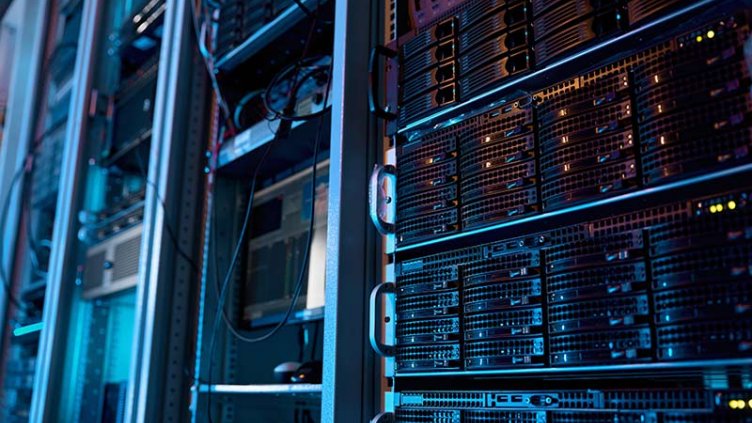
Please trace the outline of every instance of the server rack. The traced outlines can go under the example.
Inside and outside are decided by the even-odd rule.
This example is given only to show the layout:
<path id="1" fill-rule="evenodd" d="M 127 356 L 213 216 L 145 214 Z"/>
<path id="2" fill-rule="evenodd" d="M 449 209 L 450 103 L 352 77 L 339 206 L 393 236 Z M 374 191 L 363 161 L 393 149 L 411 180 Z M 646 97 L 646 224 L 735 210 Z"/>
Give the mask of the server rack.
<path id="1" fill-rule="evenodd" d="M 748 421 L 750 355 L 746 348 L 748 318 L 743 311 L 750 258 L 745 234 L 750 173 L 746 124 L 748 3 L 715 1 L 681 2 L 482 1 L 386 2 L 385 45 L 373 49 L 371 70 L 381 84 L 371 85 L 371 110 L 385 121 L 385 165 L 377 166 L 371 181 L 371 217 L 387 241 L 384 283 L 373 289 L 370 308 L 372 345 L 385 359 L 385 412 L 374 418 L 375 422 L 586 421 Z"/>
<path id="2" fill-rule="evenodd" d="M 40 344 L 31 414 L 31 421 L 83 420 L 130 421 L 185 419 L 189 385 L 183 366 L 190 352 L 185 337 L 192 330 L 188 305 L 194 298 L 193 284 L 198 277 L 187 257 L 196 256 L 193 232 L 197 197 L 201 195 L 204 154 L 204 120 L 200 118 L 203 103 L 200 67 L 193 65 L 198 57 L 192 47 L 184 2 L 145 1 L 133 2 L 83 1 L 83 16 L 74 76 L 76 84 L 66 136 L 60 192 L 57 197 L 58 218 L 54 225 L 50 268 Z M 195 96 L 186 100 L 177 90 L 192 85 Z M 154 316 L 163 307 L 169 310 L 168 318 Z M 166 338 L 166 343 L 154 343 L 154 336 Z"/>
<path id="3" fill-rule="evenodd" d="M 193 421 L 205 421 L 210 411 L 217 421 L 269 420 L 284 421 L 294 418 L 293 409 L 304 410 L 297 416 L 305 421 L 344 421 L 368 419 L 373 409 L 374 367 L 365 336 L 365 296 L 367 291 L 362 275 L 376 270 L 371 260 L 375 256 L 369 253 L 373 234 L 366 224 L 366 198 L 363 189 L 367 180 L 366 163 L 375 153 L 375 144 L 357 140 L 374 129 L 366 108 L 366 91 L 361 89 L 367 77 L 367 58 L 363 54 L 371 43 L 372 28 L 363 24 L 363 16 L 378 12 L 376 5 L 337 1 L 303 1 L 304 6 L 316 11 L 316 6 L 327 10 L 323 29 L 334 42 L 326 47 L 333 64 L 330 97 L 332 112 L 326 116 L 324 144 L 329 156 L 326 257 L 326 287 L 324 307 L 315 313 L 311 309 L 296 313 L 289 324 L 265 344 L 249 345 L 229 334 L 222 323 L 216 328 L 217 291 L 212 260 L 228 265 L 242 220 L 239 215 L 247 195 L 248 179 L 264 149 L 272 140 L 275 128 L 243 127 L 231 136 L 225 136 L 215 127 L 214 134 L 221 143 L 216 152 L 217 167 L 211 175 L 212 194 L 206 200 L 208 214 L 217 213 L 222 219 L 212 220 L 207 217 L 204 250 L 204 269 L 197 340 L 196 372 L 194 378 Z M 249 37 L 241 36 L 223 50 L 218 49 L 215 65 L 221 87 L 241 87 L 222 91 L 233 105 L 242 92 L 242 81 L 252 82 L 250 78 L 232 77 L 239 70 L 264 61 L 264 51 L 270 45 L 277 46 L 274 61 L 284 61 L 289 54 L 287 40 L 300 32 L 295 26 L 310 24 L 310 18 L 298 5 L 288 4 L 282 12 Z M 281 384 L 272 382 L 272 369 L 276 363 L 296 358 L 295 327 L 316 325 L 323 330 L 317 351 L 323 350 L 323 380 L 312 384 Z M 315 124 L 294 122 L 287 138 L 271 154 L 265 170 L 270 174 L 291 168 L 310 157 Z M 227 298 L 227 313 L 231 318 L 242 314 L 242 290 L 230 287 Z M 246 321 L 232 320 L 248 337 L 264 333 L 271 325 L 248 327 Z M 213 116 L 222 125 L 223 116 L 217 105 Z M 255 282 L 241 272 L 234 281 Z M 211 239 L 216 233 L 222 241 L 213 249 Z M 210 346 L 216 334 L 216 352 Z M 228 3 L 245 3 L 245 10 L 252 1 Z M 229 14 L 220 9 L 219 16 Z M 270 264 L 279 264 L 270 258 Z"/>
<path id="4" fill-rule="evenodd" d="M 76 9 L 52 1 L 52 4 L 14 5 L 3 22 L 3 40 L 6 47 L 15 44 L 15 58 L 10 54 L 6 56 L 6 72 L 14 77 L 11 82 L 9 108 L 5 116 L 2 152 L 2 168 L 9 174 L 3 177 L 3 210 L 2 214 L 3 252 L 2 272 L 3 294 L 2 387 L 3 421 L 28 421 L 38 349 L 39 333 L 43 325 L 41 314 L 45 301 L 45 279 L 48 262 L 50 225 L 55 216 L 54 202 L 57 186 L 56 181 L 43 180 L 46 175 L 52 176 L 59 166 L 54 153 L 60 146 L 60 134 L 66 125 L 65 112 L 69 104 L 71 87 L 70 74 L 65 71 L 75 54 L 78 21 Z M 28 49 L 33 49 L 40 54 L 20 55 Z"/>

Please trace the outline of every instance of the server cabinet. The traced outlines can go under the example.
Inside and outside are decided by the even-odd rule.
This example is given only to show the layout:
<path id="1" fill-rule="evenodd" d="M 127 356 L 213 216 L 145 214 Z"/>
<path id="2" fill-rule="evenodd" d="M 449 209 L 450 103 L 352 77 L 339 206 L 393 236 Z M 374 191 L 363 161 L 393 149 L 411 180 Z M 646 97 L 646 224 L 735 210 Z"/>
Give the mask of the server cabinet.
<path id="1" fill-rule="evenodd" d="M 10 94 L 7 112 L 3 111 L 2 167 L 4 171 L 2 188 L 3 208 L 0 223 L 3 238 L 1 279 L 3 284 L 3 307 L 2 380 L 3 421 L 28 421 L 38 352 L 39 333 L 44 324 L 41 316 L 44 305 L 52 223 L 55 217 L 55 198 L 58 186 L 55 174 L 59 174 L 60 165 L 58 152 L 62 146 L 62 136 L 67 122 L 66 115 L 73 86 L 69 70 L 75 57 L 77 33 L 80 22 L 80 8 L 69 2 L 39 2 L 24 4 L 18 2 L 10 8 L 3 21 L 2 43 L 5 48 L 14 47 L 4 52 L 4 70 Z M 24 54 L 30 50 L 39 54 Z"/>
<path id="2" fill-rule="evenodd" d="M 198 113 L 192 103 L 179 95 L 178 88 L 201 81 L 185 66 L 195 58 L 186 29 L 187 21 L 183 2 L 149 1 L 110 1 L 83 1 L 82 25 L 74 77 L 76 83 L 66 136 L 60 192 L 57 197 L 58 216 L 54 226 L 44 319 L 31 416 L 33 421 L 158 421 L 168 417 L 180 419 L 189 386 L 179 379 L 186 371 L 168 367 L 184 360 L 186 343 L 177 340 L 166 349 L 153 342 L 154 336 L 176 337 L 190 329 L 183 322 L 186 311 L 179 302 L 191 302 L 192 283 L 196 277 L 191 257 L 196 255 L 190 229 L 194 223 L 194 197 L 200 193 L 203 152 L 201 143 L 202 119 L 186 124 Z M 147 390 L 148 383 L 165 378 L 173 385 Z M 170 310 L 165 320 L 154 318 L 160 307 Z M 147 408 L 156 397 L 168 407 Z M 194 101 L 201 105 L 201 84 L 197 84 Z"/>
<path id="3" fill-rule="evenodd" d="M 374 128 L 366 107 L 367 52 L 374 30 L 362 18 L 378 11 L 372 2 L 322 1 L 285 2 L 248 0 L 227 2 L 213 12 L 219 16 L 215 39 L 210 42 L 219 87 L 235 124 L 230 125 L 220 103 L 215 108 L 214 151 L 204 239 L 204 274 L 200 304 L 192 421 L 205 421 L 211 412 L 215 421 L 360 421 L 372 413 L 374 369 L 365 334 L 366 284 L 374 281 L 363 276 L 376 270 L 371 247 L 376 240 L 366 222 L 367 161 L 376 154 L 375 144 L 363 140 Z M 296 114 L 315 113 L 332 105 L 322 119 L 294 119 L 286 130 L 274 114 L 264 122 L 264 109 L 254 105 L 254 92 L 265 92 L 271 75 L 282 75 L 299 60 L 303 79 L 322 72 L 318 95 L 309 96 L 303 88 L 294 108 Z M 284 362 L 309 361 L 308 354 L 323 367 L 323 375 L 306 384 L 303 379 L 275 378 L 274 367 Z M 310 262 L 305 305 L 290 289 L 306 262 Z M 242 247 L 236 271 L 226 278 L 237 242 Z M 309 223 L 313 229 L 310 254 L 297 250 L 304 245 Z M 274 336 L 262 343 L 247 340 L 262 337 L 282 321 Z M 252 216 L 246 240 L 242 237 L 246 207 Z M 263 4 L 273 11 L 265 20 L 257 16 Z M 256 168 L 260 175 L 255 198 L 251 196 Z M 318 204 L 300 220 L 298 210 L 308 210 L 312 202 Z M 279 317 L 291 305 L 290 319 Z M 314 183 L 312 171 L 315 165 L 318 172 Z M 313 301 L 324 293 L 324 302 Z M 316 282 L 325 280 L 325 290 Z"/>
<path id="4" fill-rule="evenodd" d="M 620 1 L 467 1 L 384 2 L 387 19 L 384 44 L 373 50 L 373 73 L 381 80 L 371 88 L 372 112 L 385 120 L 385 164 L 376 167 L 372 181 L 372 218 L 388 242 L 383 283 L 372 291 L 370 336 L 374 349 L 385 357 L 385 411 L 374 418 L 375 422 L 749 421 L 750 321 L 746 308 L 750 272 L 749 230 L 749 2 L 712 1 L 682 2 Z"/>

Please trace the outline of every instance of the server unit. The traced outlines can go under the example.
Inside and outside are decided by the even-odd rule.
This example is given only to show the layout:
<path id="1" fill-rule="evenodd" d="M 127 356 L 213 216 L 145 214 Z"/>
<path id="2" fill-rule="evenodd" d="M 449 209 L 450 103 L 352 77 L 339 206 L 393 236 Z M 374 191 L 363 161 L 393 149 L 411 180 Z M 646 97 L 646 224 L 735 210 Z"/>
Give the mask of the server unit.
<path id="1" fill-rule="evenodd" d="M 712 2 L 544 1 L 437 1 L 433 8 L 419 1 L 394 9 L 390 46 L 376 48 L 372 56 L 373 75 L 382 76 L 379 54 L 385 58 L 382 86 L 372 86 L 371 103 L 374 113 L 383 119 L 388 166 L 374 170 L 371 215 L 386 238 L 386 279 L 371 293 L 371 344 L 384 357 L 391 388 L 384 398 L 387 410 L 373 421 L 418 422 L 749 421 L 749 377 L 752 321 L 749 312 L 751 191 L 749 73 L 750 4 L 746 2 Z M 471 63 L 477 57 L 489 62 L 477 71 Z M 502 49 L 491 53 L 477 39 Z"/>

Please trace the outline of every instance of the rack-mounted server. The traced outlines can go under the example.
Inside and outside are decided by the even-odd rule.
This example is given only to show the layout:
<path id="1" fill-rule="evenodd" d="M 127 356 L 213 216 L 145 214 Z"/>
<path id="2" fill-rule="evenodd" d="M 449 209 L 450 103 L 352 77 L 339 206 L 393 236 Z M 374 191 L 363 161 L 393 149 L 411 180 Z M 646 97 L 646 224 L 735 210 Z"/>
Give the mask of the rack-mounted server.
<path id="1" fill-rule="evenodd" d="M 646 423 L 667 422 L 750 422 L 750 415 L 747 411 L 750 393 L 746 390 L 705 390 L 697 389 L 623 390 L 553 390 L 531 391 L 410 391 L 395 394 L 391 397 L 396 409 L 394 422 L 434 422 L 465 423 L 498 422 L 535 423 L 555 422 L 560 423 L 591 422 L 595 423 L 622 422 Z"/>
<path id="2" fill-rule="evenodd" d="M 388 230 L 386 281 L 372 293 L 372 321 L 383 323 L 386 340 L 373 328 L 372 345 L 386 357 L 386 374 L 394 384 L 386 399 L 388 412 L 374 421 L 431 422 L 751 421 L 746 381 L 752 362 L 752 316 L 748 311 L 752 273 L 752 218 L 750 182 L 750 18 L 748 2 L 719 2 L 704 11 L 699 3 L 635 1 L 483 1 L 437 2 L 432 18 L 410 19 L 411 29 L 393 39 L 392 51 L 374 50 L 386 56 L 385 93 L 389 108 L 381 108 L 372 90 L 375 114 L 390 121 L 384 125 L 390 166 L 371 179 L 381 183 L 386 172 L 394 179 L 372 198 L 372 204 L 394 207 L 394 225 L 376 225 Z M 525 41 L 503 52 L 483 53 L 490 68 L 523 52 L 529 66 L 501 77 L 479 71 L 477 90 L 461 82 L 476 71 L 461 66 L 460 58 L 472 56 L 482 41 L 462 44 L 457 40 L 470 32 L 487 41 L 520 28 L 527 29 Z M 604 52 L 615 38 L 616 45 L 631 47 Z M 378 300 L 386 294 L 391 304 L 381 307 Z M 446 88 L 453 100 L 441 101 Z"/>
<path id="3" fill-rule="evenodd" d="M 397 344 L 396 367 L 398 371 L 499 369 L 538 366 L 551 367 L 632 363 L 748 356 L 752 338 L 752 320 L 748 311 L 752 257 L 752 219 L 750 194 L 749 190 L 686 201 L 507 240 L 396 262 L 396 316 Z"/>
<path id="4" fill-rule="evenodd" d="M 389 52 L 392 83 L 387 90 L 389 109 L 400 111 L 391 115 L 401 127 L 440 108 L 469 100 L 503 81 L 518 78 L 533 71 L 545 68 L 592 45 L 648 24 L 653 19 L 673 11 L 679 2 L 663 2 L 632 0 L 590 0 L 568 1 L 518 0 L 458 1 L 437 19 L 426 22 L 412 19 L 417 24 L 403 33 L 384 53 Z"/>
<path id="5" fill-rule="evenodd" d="M 729 167 L 750 161 L 750 113 L 748 56 L 744 52 L 744 43 L 749 34 L 748 16 L 741 14 L 717 20 L 636 54 L 546 88 L 531 95 L 511 100 L 505 105 L 446 127 L 397 137 L 397 155 L 398 241 L 405 244 L 607 197 L 725 167 Z"/>

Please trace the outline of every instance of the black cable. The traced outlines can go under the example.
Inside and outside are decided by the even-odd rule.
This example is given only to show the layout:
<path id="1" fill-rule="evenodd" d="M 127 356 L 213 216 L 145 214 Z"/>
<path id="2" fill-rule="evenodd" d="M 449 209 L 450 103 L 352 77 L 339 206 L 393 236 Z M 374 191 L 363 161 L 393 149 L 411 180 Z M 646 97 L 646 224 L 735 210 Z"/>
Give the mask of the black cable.
<path id="1" fill-rule="evenodd" d="M 207 398 L 207 413 L 208 421 L 212 423 L 211 396 L 213 369 L 213 357 L 219 321 L 221 315 L 231 333 L 240 339 L 250 343 L 261 342 L 272 337 L 286 324 L 298 300 L 302 283 L 302 277 L 307 267 L 307 259 L 312 239 L 313 224 L 315 213 L 314 207 L 315 202 L 316 161 L 318 154 L 323 118 L 319 122 L 316 139 L 313 163 L 313 188 L 311 223 L 303 268 L 294 294 L 290 305 L 282 321 L 267 333 L 257 338 L 248 338 L 239 333 L 224 312 L 224 303 L 225 293 L 237 262 L 241 246 L 245 236 L 252 212 L 256 185 L 259 172 L 267 158 L 272 146 L 279 140 L 287 136 L 291 128 L 291 120 L 280 120 L 280 124 L 273 139 L 269 142 L 253 173 L 248 203 L 241 231 L 233 253 L 231 261 L 218 296 L 217 310 L 213 323 L 213 327 L 209 349 L 209 368 Z M 300 87 L 297 79 L 300 63 L 307 55 L 317 21 L 313 18 L 300 60 L 296 61 L 293 81 L 290 87 L 286 111 L 290 112 L 294 109 L 297 91 Z M 324 109 L 326 109 L 331 81 L 331 72 L 330 70 L 325 96 Z"/>
<path id="2" fill-rule="evenodd" d="M 3 199 L 2 214 L 0 217 L 0 234 L 5 234 L 5 227 L 10 209 L 10 198 L 14 190 L 15 186 L 21 182 L 25 169 L 25 165 L 24 165 L 14 173 L 11 183 Z M 2 280 L 2 284 L 5 290 L 9 300 L 12 303 L 19 309 L 25 311 L 29 310 L 13 295 L 12 286 L 9 278 L 3 263 L 0 261 L 0 277 Z M 4 239 L 0 239 L 0 258 L 4 258 Z"/>
<path id="3" fill-rule="evenodd" d="M 325 94 L 325 98 L 322 109 L 317 112 L 310 113 L 303 115 L 292 115 L 289 111 L 276 109 L 272 106 L 271 93 L 272 89 L 286 76 L 292 72 L 293 80 L 297 80 L 301 67 L 311 69 L 304 73 L 298 82 L 298 90 L 303 82 L 317 75 L 322 74 L 331 68 L 331 57 L 328 65 L 319 65 L 315 63 L 327 56 L 316 56 L 304 59 L 276 74 L 268 86 L 262 97 L 265 108 L 277 118 L 284 120 L 299 121 L 312 120 L 321 116 L 326 112 L 327 108 L 329 84 L 327 84 L 327 91 Z"/>
<path id="4" fill-rule="evenodd" d="M 224 302 L 228 286 L 239 256 L 242 243 L 245 238 L 253 207 L 253 202 L 258 175 L 271 149 L 272 145 L 289 132 L 289 121 L 283 121 L 273 140 L 269 143 L 254 171 L 252 179 L 249 198 L 242 226 L 232 257 L 231 261 L 220 290 L 209 349 L 209 372 L 208 379 L 209 383 L 207 395 L 207 412 L 208 420 L 212 423 L 211 406 L 211 393 L 213 370 L 213 356 L 216 340 L 216 333 L 219 327 L 220 318 L 223 316 L 230 332 L 243 342 L 250 343 L 258 343 L 268 340 L 286 325 L 296 306 L 300 296 L 308 267 L 313 236 L 315 219 L 317 160 L 320 147 L 324 119 L 322 114 L 318 125 L 314 148 L 311 181 L 311 211 L 306 244 L 303 257 L 303 262 L 292 298 L 283 318 L 274 327 L 264 334 L 255 338 L 248 337 L 238 332 L 224 314 Z M 328 100 L 329 88 L 331 84 L 331 67 L 330 70 L 326 94 L 325 105 Z M 292 107 L 294 100 L 287 107 Z M 293 99 L 297 93 L 292 92 Z"/>
<path id="5" fill-rule="evenodd" d="M 233 122 L 236 128 L 240 128 L 243 126 L 240 121 L 242 111 L 248 102 L 254 98 L 257 97 L 263 93 L 263 90 L 255 90 L 248 93 L 241 98 L 238 103 L 235 107 L 233 115 Z"/>
<path id="6" fill-rule="evenodd" d="M 319 334 L 320 326 L 319 322 L 315 322 L 314 325 L 314 333 L 311 345 L 311 353 L 310 360 L 313 361 L 316 359 L 316 354 Z"/>
<path id="7" fill-rule="evenodd" d="M 309 225 L 306 244 L 303 257 L 303 266 L 300 271 L 292 299 L 283 319 L 272 329 L 268 333 L 256 338 L 250 338 L 241 334 L 235 329 L 233 325 L 227 325 L 235 336 L 242 341 L 248 343 L 255 343 L 264 341 L 272 336 L 286 324 L 296 305 L 299 297 L 302 291 L 303 282 L 305 278 L 306 274 L 314 230 L 317 165 L 317 159 L 320 148 L 324 117 L 322 116 L 319 121 L 314 148 L 311 176 L 312 183 L 311 184 L 311 209 Z M 236 254 L 240 254 L 236 245 L 235 253 L 220 291 L 218 307 L 224 312 L 223 306 L 225 293 L 229 280 L 230 273 L 234 270 L 234 264 L 237 260 Z M 327 94 L 329 91 L 328 89 L 331 84 L 331 71 L 330 76 L 327 86 Z M 246 212 L 246 219 L 250 219 L 250 207 Z M 258 165 L 254 177 L 254 183 L 259 169 Z M 244 236 L 243 230 L 241 230 L 241 241 Z M 252 195 L 248 205 L 252 206 Z M 218 321 L 220 316 L 216 316 Z M 243 222 L 245 226 L 247 222 Z M 328 93 L 326 100 L 328 100 Z"/>
<path id="8" fill-rule="evenodd" d="M 210 51 L 206 48 L 201 36 L 201 31 L 199 23 L 200 13 L 196 9 L 195 0 L 189 0 L 192 14 L 192 24 L 199 51 L 207 71 L 209 77 L 221 111 L 229 128 L 235 129 L 232 119 L 232 115 L 223 95 L 215 74 L 213 63 L 214 58 Z"/>
<path id="9" fill-rule="evenodd" d="M 201 277 L 201 272 L 200 267 L 191 256 L 182 249 L 178 241 L 177 236 L 168 219 L 163 219 L 166 232 L 178 255 L 184 259 L 191 267 L 200 279 Z M 165 214 L 167 214 L 168 209 L 166 203 L 160 195 L 158 186 L 154 182 L 149 179 L 140 151 L 136 150 L 136 157 L 139 170 L 146 184 L 151 185 L 154 189 L 155 195 Z"/>
<path id="10" fill-rule="evenodd" d="M 304 325 L 299 325 L 298 330 L 297 338 L 298 344 L 298 357 L 297 361 L 301 363 L 305 360 L 305 348 L 307 344 L 307 336 L 306 329 Z"/>
<path id="11" fill-rule="evenodd" d="M 44 278 L 47 276 L 47 271 L 45 271 L 41 268 L 39 256 L 39 245 L 36 241 L 36 237 L 32 229 L 33 223 L 33 214 L 34 208 L 31 200 L 32 194 L 33 172 L 37 169 L 33 169 L 29 173 L 31 177 L 23 183 L 22 200 L 22 210 L 25 211 L 26 221 L 25 227 L 29 253 L 29 257 L 32 266 L 32 270 L 37 277 Z M 47 243 L 46 248 L 51 249 L 51 244 Z"/>
<path id="12" fill-rule="evenodd" d="M 273 144 L 281 138 L 282 131 L 278 131 L 274 139 L 268 143 L 264 152 L 254 171 L 251 181 L 249 197 L 242 226 L 234 250 L 231 261 L 229 266 L 220 291 L 218 299 L 217 310 L 213 324 L 209 350 L 209 372 L 208 379 L 209 383 L 207 395 L 207 414 L 210 422 L 213 421 L 211 413 L 211 394 L 213 367 L 213 355 L 216 338 L 216 333 L 219 328 L 220 314 L 223 307 L 225 293 L 237 262 L 244 239 L 245 239 L 252 212 L 256 186 L 259 172 L 266 160 Z"/>

